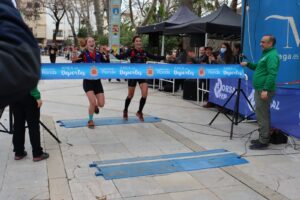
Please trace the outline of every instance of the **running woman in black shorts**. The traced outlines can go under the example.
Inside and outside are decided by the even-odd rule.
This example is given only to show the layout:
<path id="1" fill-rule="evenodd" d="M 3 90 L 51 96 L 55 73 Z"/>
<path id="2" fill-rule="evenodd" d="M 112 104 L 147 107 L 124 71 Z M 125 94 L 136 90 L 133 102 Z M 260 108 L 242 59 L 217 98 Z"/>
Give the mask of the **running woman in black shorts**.
<path id="1" fill-rule="evenodd" d="M 144 121 L 143 114 L 143 109 L 146 102 L 146 100 L 148 93 L 148 87 L 147 80 L 145 79 L 129 79 L 128 82 L 128 95 L 125 101 L 125 106 L 123 112 L 123 118 L 128 121 L 128 108 L 132 98 L 133 98 L 135 90 L 136 84 L 138 83 L 140 87 L 142 96 L 140 100 L 139 110 L 137 111 L 136 115 L 139 119 L 140 121 Z M 165 56 L 156 56 L 147 52 L 142 49 L 142 41 L 140 36 L 134 36 L 132 41 L 135 48 L 131 48 L 127 50 L 124 54 L 120 55 L 115 54 L 116 59 L 125 59 L 129 58 L 130 59 L 130 63 L 146 63 L 148 58 L 159 61 L 165 59 Z"/>
<path id="2" fill-rule="evenodd" d="M 90 128 L 94 128 L 93 113 L 99 114 L 99 108 L 97 107 L 103 107 L 105 103 L 105 100 L 103 87 L 100 79 L 95 79 L 91 80 L 87 79 L 83 79 L 83 88 L 88 98 L 89 102 L 89 107 L 88 111 L 89 115 L 88 126 Z M 79 55 L 79 59 L 76 59 L 76 62 L 93 63 L 97 63 L 104 62 L 103 59 L 102 54 L 95 49 L 95 41 L 92 37 L 88 37 L 87 39 L 86 37 L 86 49 Z"/>

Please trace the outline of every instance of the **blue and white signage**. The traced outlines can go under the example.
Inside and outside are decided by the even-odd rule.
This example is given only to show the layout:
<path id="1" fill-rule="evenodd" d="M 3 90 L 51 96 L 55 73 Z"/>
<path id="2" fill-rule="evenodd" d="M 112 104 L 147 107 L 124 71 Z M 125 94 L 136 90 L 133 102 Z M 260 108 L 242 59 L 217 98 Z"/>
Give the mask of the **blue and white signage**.
<path id="1" fill-rule="evenodd" d="M 277 79 L 277 83 L 286 83 L 284 87 L 300 88 L 300 84 L 295 84 L 300 78 L 300 4 L 300 0 L 290 0 L 286 1 L 278 0 L 251 0 L 245 1 L 248 4 L 245 15 L 244 34 L 244 52 L 250 62 L 257 62 L 261 56 L 260 40 L 263 35 L 267 34 L 271 34 L 275 36 L 277 40 L 276 47 L 280 57 L 280 65 Z M 251 76 L 253 71 L 247 70 L 246 73 Z"/>
<path id="2" fill-rule="evenodd" d="M 209 78 L 244 78 L 244 69 L 239 65 L 208 65 L 186 64 L 134 64 L 112 63 L 92 63 L 70 64 L 62 63 L 64 64 L 42 64 L 42 79 L 87 79 L 110 78 L 133 79 L 156 79 L 160 78 L 175 79 L 186 79 Z"/>

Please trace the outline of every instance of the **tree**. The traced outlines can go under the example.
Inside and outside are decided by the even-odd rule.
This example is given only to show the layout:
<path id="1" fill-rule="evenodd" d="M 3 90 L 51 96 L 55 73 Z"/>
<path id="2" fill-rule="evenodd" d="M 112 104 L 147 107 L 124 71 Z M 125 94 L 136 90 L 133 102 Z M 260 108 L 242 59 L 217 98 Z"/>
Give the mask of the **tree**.
<path id="1" fill-rule="evenodd" d="M 214 3 L 215 8 L 219 8 L 220 6 L 219 0 L 215 0 Z"/>
<path id="2" fill-rule="evenodd" d="M 62 19 L 66 12 L 65 7 L 64 0 L 44 0 L 42 1 L 41 1 L 43 5 L 48 11 L 48 13 L 54 21 L 55 23 L 55 29 L 53 35 L 53 43 L 55 43 L 56 45 L 57 40 L 56 42 L 57 35 L 59 31 L 59 27 Z"/>
<path id="3" fill-rule="evenodd" d="M 231 6 L 231 8 L 234 12 L 238 12 L 237 11 L 238 0 L 232 0 L 231 3 L 230 8 Z"/>
<path id="4" fill-rule="evenodd" d="M 103 12 L 100 7 L 100 0 L 93 0 L 94 6 L 94 11 L 95 9 L 94 13 L 96 21 L 97 33 L 97 34 L 102 36 L 103 34 Z"/>
<path id="5" fill-rule="evenodd" d="M 88 31 L 88 35 L 93 35 L 93 30 L 90 22 L 91 20 L 90 15 L 92 0 L 72 0 L 74 3 L 76 12 L 79 18 L 79 28 L 84 27 L 82 26 L 86 27 L 87 31 Z"/>
<path id="6" fill-rule="evenodd" d="M 193 10 L 193 0 L 181 0 L 181 3 L 186 6 L 191 10 Z"/>
<path id="7" fill-rule="evenodd" d="M 154 13 L 157 5 L 157 0 L 153 0 L 150 8 L 144 20 L 141 25 L 143 26 L 147 25 L 151 17 Z"/>
<path id="8" fill-rule="evenodd" d="M 78 46 L 78 39 L 75 28 L 75 23 L 76 13 L 75 6 L 73 1 L 66 1 L 65 7 L 67 20 L 72 32 L 74 45 L 77 46 Z"/>

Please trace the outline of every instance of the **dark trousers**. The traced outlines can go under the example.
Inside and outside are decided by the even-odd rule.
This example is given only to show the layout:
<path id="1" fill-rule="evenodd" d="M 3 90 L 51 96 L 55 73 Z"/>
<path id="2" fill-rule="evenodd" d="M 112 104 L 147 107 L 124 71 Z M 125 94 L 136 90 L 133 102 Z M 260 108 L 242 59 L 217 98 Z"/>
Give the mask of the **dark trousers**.
<path id="1" fill-rule="evenodd" d="M 21 156 L 24 154 L 25 132 L 25 122 L 27 122 L 28 127 L 29 131 L 29 135 L 32 148 L 32 153 L 33 157 L 37 157 L 41 155 L 43 151 L 40 140 L 40 129 L 39 124 L 40 114 L 40 110 L 37 106 L 36 100 L 30 95 L 27 95 L 19 101 L 11 105 L 12 111 L 14 118 L 14 126 L 13 141 L 14 151 L 16 156 Z"/>
<path id="2" fill-rule="evenodd" d="M 51 63 L 55 63 L 56 61 L 56 55 L 50 55 L 50 61 Z"/>
<path id="3" fill-rule="evenodd" d="M 269 143 L 270 139 L 270 125 L 271 121 L 270 116 L 270 105 L 272 101 L 272 99 L 275 94 L 275 92 L 273 91 L 268 91 L 268 99 L 266 100 L 262 100 L 261 97 L 261 91 L 258 91 L 256 90 L 254 95 L 256 107 L 255 105 L 255 112 L 259 128 L 259 141 L 264 144 L 265 144 Z"/>

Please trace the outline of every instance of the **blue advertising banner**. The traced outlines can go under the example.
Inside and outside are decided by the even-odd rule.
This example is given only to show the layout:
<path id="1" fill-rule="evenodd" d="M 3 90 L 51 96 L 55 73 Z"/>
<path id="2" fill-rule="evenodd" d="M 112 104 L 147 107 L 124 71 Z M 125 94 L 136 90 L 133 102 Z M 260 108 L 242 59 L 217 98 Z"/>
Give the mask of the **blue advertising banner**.
<path id="1" fill-rule="evenodd" d="M 174 79 L 186 79 L 209 78 L 244 78 L 244 69 L 239 65 L 209 65 L 187 64 L 136 64 L 114 63 L 82 63 L 78 64 L 70 63 L 64 63 L 62 64 L 42 64 L 42 79 L 91 79 L 106 78 L 137 79 L 157 79 L 161 78 Z"/>
<path id="2" fill-rule="evenodd" d="M 260 59 L 262 52 L 260 45 L 260 41 L 263 35 L 267 34 L 271 34 L 275 36 L 277 40 L 276 47 L 278 51 L 280 59 L 280 65 L 277 80 L 277 89 L 271 105 L 271 114 L 272 126 L 280 129 L 290 135 L 300 138 L 300 49 L 300 39 L 299 35 L 300 27 L 300 0 L 291 0 L 287 1 L 277 0 L 243 0 L 243 5 L 246 5 L 244 14 L 245 20 L 243 25 L 244 33 L 243 50 L 248 62 L 256 62 Z M 218 79 L 210 81 L 210 88 L 209 101 L 213 102 L 219 105 L 223 105 L 237 86 L 237 81 L 232 79 Z M 251 104 L 255 106 L 254 95 L 254 91 L 252 87 L 252 79 L 253 71 L 246 68 L 245 72 L 249 78 L 249 81 L 243 80 L 241 87 L 244 91 Z M 243 96 L 241 96 L 240 103 L 240 113 L 246 116 L 253 112 Z M 235 99 L 235 95 L 226 107 L 233 110 Z"/>
<path id="3" fill-rule="evenodd" d="M 277 40 L 276 44 L 276 48 L 279 54 L 280 60 L 280 65 L 277 82 L 285 85 L 285 87 L 296 88 L 300 88 L 300 39 L 299 35 L 300 31 L 300 0 L 290 0 L 286 1 L 278 0 L 244 0 L 244 4 L 246 3 L 244 30 L 244 49 L 243 51 L 249 62 L 257 62 L 261 56 L 260 40 L 263 35 L 267 34 L 271 34 L 275 36 Z M 246 70 L 246 72 L 250 77 L 251 81 L 253 72 L 250 70 Z"/>
<path id="4" fill-rule="evenodd" d="M 289 134 L 294 136 L 300 139 L 300 89 L 287 88 L 277 87 L 276 94 L 272 101 L 270 108 L 271 108 L 271 121 L 272 127 L 278 128 Z M 238 81 L 234 79 L 214 79 L 210 81 L 210 89 L 209 100 L 217 104 L 222 105 L 225 103 L 236 88 Z M 255 108 L 254 94 L 254 90 L 252 86 L 251 81 L 247 81 L 243 80 L 241 86 L 251 104 Z M 253 113 L 251 107 L 243 96 L 241 95 L 239 103 L 239 110 L 241 115 L 247 116 Z M 226 107 L 227 108 L 233 110 L 236 97 L 236 94 L 229 102 Z"/>

